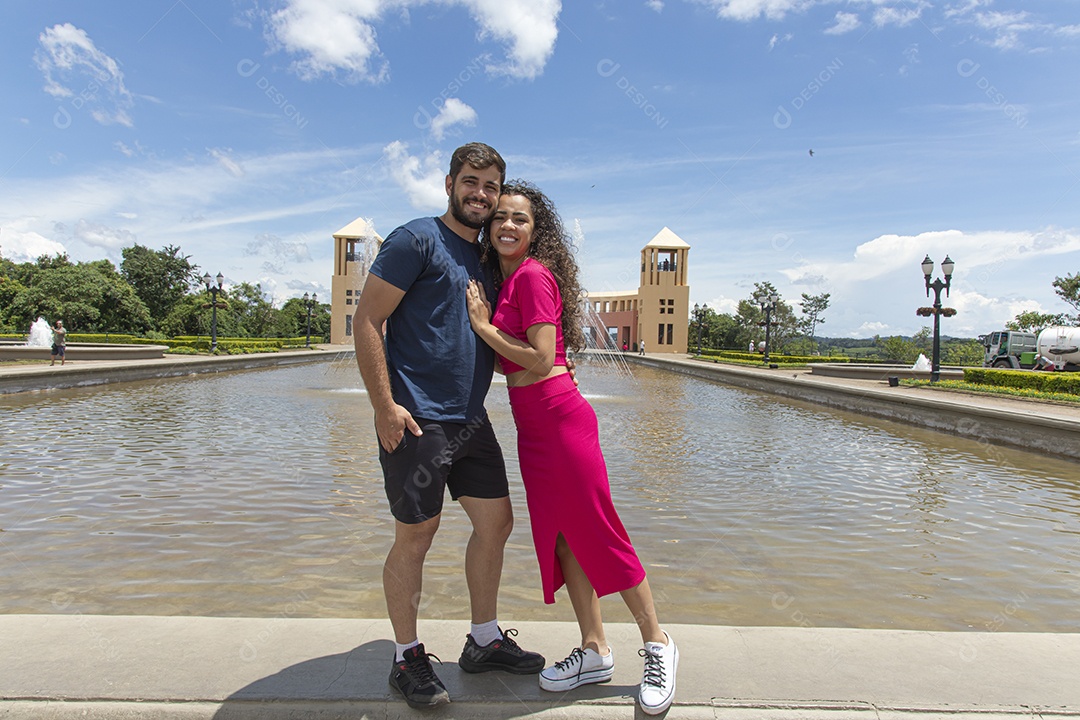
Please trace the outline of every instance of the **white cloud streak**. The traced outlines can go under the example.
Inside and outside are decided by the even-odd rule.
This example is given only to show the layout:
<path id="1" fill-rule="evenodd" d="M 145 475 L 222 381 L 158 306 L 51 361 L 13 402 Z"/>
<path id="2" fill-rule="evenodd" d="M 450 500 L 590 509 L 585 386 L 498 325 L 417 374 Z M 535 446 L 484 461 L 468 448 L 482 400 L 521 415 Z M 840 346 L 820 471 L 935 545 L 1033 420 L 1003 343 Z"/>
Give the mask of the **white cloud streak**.
<path id="1" fill-rule="evenodd" d="M 39 35 L 39 49 L 35 52 L 34 61 L 45 77 L 44 90 L 53 97 L 70 102 L 76 109 L 87 108 L 94 119 L 102 125 L 120 124 L 132 128 L 133 122 L 127 111 L 134 105 L 133 97 L 124 84 L 124 76 L 117 61 L 97 48 L 86 32 L 68 22 L 48 28 Z"/>

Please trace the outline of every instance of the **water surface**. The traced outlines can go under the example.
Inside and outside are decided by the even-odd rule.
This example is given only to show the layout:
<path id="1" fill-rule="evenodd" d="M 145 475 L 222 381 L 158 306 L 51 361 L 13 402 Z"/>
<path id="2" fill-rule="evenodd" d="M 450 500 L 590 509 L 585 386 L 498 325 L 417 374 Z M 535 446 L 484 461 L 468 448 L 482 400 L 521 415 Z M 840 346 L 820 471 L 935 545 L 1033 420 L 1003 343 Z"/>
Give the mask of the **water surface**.
<path id="1" fill-rule="evenodd" d="M 601 367 L 585 365 L 579 371 L 582 389 L 597 410 L 615 501 L 650 576 L 663 621 L 747 625 L 791 625 L 951 630 L 1076 631 L 1080 594 L 1080 465 L 646 368 L 635 368 L 632 380 Z M 352 360 L 341 362 L 0 397 L 0 612 L 323 617 L 385 617 L 380 571 L 393 531 L 382 488 L 371 409 Z M 487 405 L 506 452 L 517 519 L 508 548 L 499 616 L 507 620 L 572 620 L 564 591 L 553 608 L 542 603 L 504 386 L 494 385 Z M 468 619 L 468 604 L 461 559 L 470 528 L 461 508 L 450 501 L 427 565 L 423 617 Z M 603 600 L 611 621 L 630 620 L 617 597 Z"/>

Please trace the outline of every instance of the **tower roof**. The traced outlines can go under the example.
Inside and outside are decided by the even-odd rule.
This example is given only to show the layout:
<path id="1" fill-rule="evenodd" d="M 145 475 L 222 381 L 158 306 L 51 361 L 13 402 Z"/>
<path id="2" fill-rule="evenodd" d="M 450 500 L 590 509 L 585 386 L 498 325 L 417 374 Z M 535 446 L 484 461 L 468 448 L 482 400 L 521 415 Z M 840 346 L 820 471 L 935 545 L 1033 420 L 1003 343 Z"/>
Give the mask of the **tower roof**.
<path id="1" fill-rule="evenodd" d="M 375 238 L 380 242 L 384 239 L 376 233 L 371 222 L 362 217 L 354 220 L 333 234 L 334 238 Z"/>
<path id="2" fill-rule="evenodd" d="M 646 247 L 654 247 L 668 249 L 680 249 L 691 247 L 677 235 L 666 226 L 647 243 Z"/>

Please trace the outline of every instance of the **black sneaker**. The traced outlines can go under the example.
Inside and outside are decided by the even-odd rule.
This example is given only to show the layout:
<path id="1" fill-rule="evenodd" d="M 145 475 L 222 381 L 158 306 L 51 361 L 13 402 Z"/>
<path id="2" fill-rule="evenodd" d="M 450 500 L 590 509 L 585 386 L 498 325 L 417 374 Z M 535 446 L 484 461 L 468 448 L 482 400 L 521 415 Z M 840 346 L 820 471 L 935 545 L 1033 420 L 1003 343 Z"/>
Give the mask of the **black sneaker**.
<path id="1" fill-rule="evenodd" d="M 504 637 L 481 648 L 469 634 L 458 664 L 465 672 L 478 673 L 496 670 L 506 671 L 515 674 L 536 674 L 545 668 L 545 658 L 537 653 L 523 650 L 512 637 L 518 634 L 516 629 L 508 629 L 503 632 Z"/>
<path id="2" fill-rule="evenodd" d="M 450 699 L 447 690 L 433 670 L 429 658 L 439 659 L 434 655 L 427 654 L 422 644 L 403 652 L 404 660 L 400 662 L 395 661 L 389 679 L 390 686 L 399 692 L 410 707 L 418 709 L 430 708 L 449 703 Z"/>

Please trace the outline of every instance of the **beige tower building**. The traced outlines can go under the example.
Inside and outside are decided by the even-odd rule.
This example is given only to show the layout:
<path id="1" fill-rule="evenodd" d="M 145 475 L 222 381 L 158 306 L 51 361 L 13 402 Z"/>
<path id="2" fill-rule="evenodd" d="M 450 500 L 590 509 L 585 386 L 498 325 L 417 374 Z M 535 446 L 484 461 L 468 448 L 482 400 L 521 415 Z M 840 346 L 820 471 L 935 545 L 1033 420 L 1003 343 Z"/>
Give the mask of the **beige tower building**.
<path id="1" fill-rule="evenodd" d="M 331 328 L 330 341 L 334 344 L 352 343 L 352 321 L 355 303 L 361 293 L 368 271 L 383 240 L 374 230 L 370 222 L 361 217 L 334 233 L 334 270 L 331 289 Z"/>
<path id="2" fill-rule="evenodd" d="M 641 251 L 641 265 L 640 282 L 637 292 L 605 292 L 589 293 L 587 299 L 616 347 L 636 351 L 643 340 L 646 352 L 669 353 L 686 353 L 688 346 L 689 307 L 688 258 L 689 245 L 665 226 Z"/>

